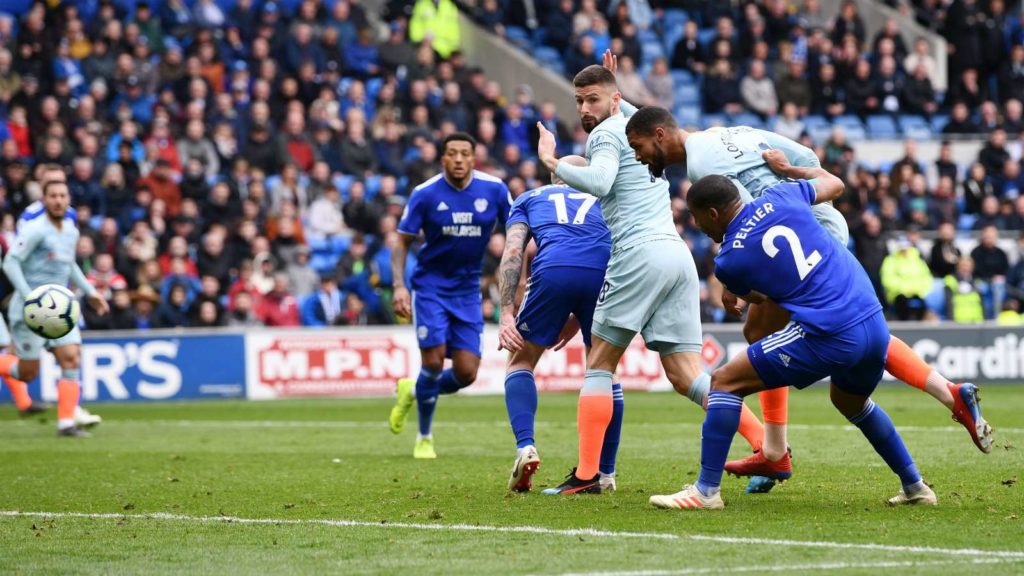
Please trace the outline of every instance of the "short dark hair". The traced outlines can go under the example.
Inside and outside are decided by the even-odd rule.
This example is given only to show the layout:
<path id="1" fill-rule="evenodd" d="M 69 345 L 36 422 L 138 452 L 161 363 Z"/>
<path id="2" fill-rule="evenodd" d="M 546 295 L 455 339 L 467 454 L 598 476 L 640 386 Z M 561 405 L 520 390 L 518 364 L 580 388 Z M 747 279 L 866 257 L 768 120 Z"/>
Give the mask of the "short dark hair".
<path id="1" fill-rule="evenodd" d="M 719 175 L 709 175 L 702 178 L 693 184 L 687 193 L 686 201 L 688 206 L 691 210 L 697 209 L 704 210 L 712 208 L 722 209 L 740 200 L 739 191 L 729 178 Z"/>
<path id="2" fill-rule="evenodd" d="M 462 141 L 470 143 L 471 148 L 475 148 L 476 142 L 475 138 L 466 132 L 455 132 L 445 137 L 441 146 L 441 153 L 442 155 L 446 153 L 447 147 L 450 142 Z"/>
<path id="3" fill-rule="evenodd" d="M 639 110 L 630 117 L 625 129 L 626 134 L 635 134 L 641 136 L 648 136 L 653 135 L 656 128 L 661 127 L 670 131 L 678 128 L 678 125 L 672 114 L 666 109 L 654 106 L 646 106 Z"/>
<path id="4" fill-rule="evenodd" d="M 43 190 L 43 196 L 45 196 L 49 189 L 54 186 L 58 185 L 67 187 L 68 185 L 65 181 L 57 180 L 50 180 L 44 185 Z"/>
<path id="5" fill-rule="evenodd" d="M 574 76 L 573 83 L 574 87 L 579 88 L 597 85 L 605 85 L 616 86 L 615 76 L 608 70 L 599 65 L 594 64 L 586 67 Z"/>

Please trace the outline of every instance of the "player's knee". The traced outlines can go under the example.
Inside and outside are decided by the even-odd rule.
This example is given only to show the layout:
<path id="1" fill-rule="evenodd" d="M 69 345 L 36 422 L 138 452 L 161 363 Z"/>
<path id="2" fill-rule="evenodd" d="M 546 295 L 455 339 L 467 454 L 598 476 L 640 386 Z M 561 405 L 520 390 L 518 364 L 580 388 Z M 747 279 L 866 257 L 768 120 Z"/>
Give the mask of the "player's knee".
<path id="1" fill-rule="evenodd" d="M 748 343 L 753 343 L 771 334 L 756 322 L 747 322 L 743 328 L 743 336 Z"/>
<path id="2" fill-rule="evenodd" d="M 30 382 L 38 376 L 39 369 L 38 365 L 34 363 L 30 364 L 23 362 L 21 362 L 18 367 L 18 375 L 19 379 L 25 382 Z"/>
<path id="3" fill-rule="evenodd" d="M 459 383 L 464 387 L 466 387 L 474 383 L 477 377 L 477 367 L 459 367 L 457 366 L 453 368 L 454 374 Z"/>
<path id="4" fill-rule="evenodd" d="M 444 362 L 443 358 L 423 357 L 421 361 L 422 368 L 434 372 L 441 372 L 444 367 Z"/>

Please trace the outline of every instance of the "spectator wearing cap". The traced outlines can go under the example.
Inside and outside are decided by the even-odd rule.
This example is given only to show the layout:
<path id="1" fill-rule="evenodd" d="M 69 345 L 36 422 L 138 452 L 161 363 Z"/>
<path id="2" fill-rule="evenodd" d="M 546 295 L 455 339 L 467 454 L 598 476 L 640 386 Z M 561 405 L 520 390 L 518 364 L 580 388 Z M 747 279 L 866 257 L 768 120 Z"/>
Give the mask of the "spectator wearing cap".
<path id="1" fill-rule="evenodd" d="M 390 23 L 388 39 L 379 47 L 379 58 L 381 66 L 389 73 L 397 74 L 400 69 L 407 68 L 414 63 L 416 52 L 414 47 L 406 40 L 405 29 L 400 21 Z"/>

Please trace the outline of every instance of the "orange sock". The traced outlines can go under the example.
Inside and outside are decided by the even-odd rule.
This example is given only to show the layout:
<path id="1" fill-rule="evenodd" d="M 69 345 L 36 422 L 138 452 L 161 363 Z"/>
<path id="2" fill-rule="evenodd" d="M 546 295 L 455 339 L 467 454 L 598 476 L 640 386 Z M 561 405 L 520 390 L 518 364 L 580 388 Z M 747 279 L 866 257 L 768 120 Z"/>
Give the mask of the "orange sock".
<path id="1" fill-rule="evenodd" d="M 609 394 L 580 395 L 579 399 L 577 420 L 579 441 L 579 462 L 576 473 L 577 478 L 585 480 L 591 479 L 598 474 L 600 457 L 606 430 L 612 418 L 613 410 L 613 396 Z"/>
<path id="2" fill-rule="evenodd" d="M 19 361 L 19 359 L 16 355 L 10 354 L 0 354 L 0 376 L 11 376 L 12 371 Z"/>
<path id="3" fill-rule="evenodd" d="M 788 405 L 789 387 L 781 387 L 760 392 L 759 397 L 763 417 L 766 424 L 786 425 L 788 420 Z"/>
<path id="4" fill-rule="evenodd" d="M 75 408 L 78 404 L 80 395 L 80 384 L 76 381 L 62 379 L 57 382 L 57 390 L 58 404 L 57 409 L 58 425 L 62 428 L 73 425 Z"/>
<path id="5" fill-rule="evenodd" d="M 28 392 L 26 383 L 9 376 L 3 376 L 3 379 L 9 388 L 12 396 L 16 405 L 19 410 L 25 410 L 32 406 L 32 400 Z"/>
<path id="6" fill-rule="evenodd" d="M 925 390 L 928 376 L 934 370 L 926 363 L 904 342 L 895 336 L 891 336 L 887 354 L 886 369 L 896 378 L 903 381 L 912 386 L 921 390 Z"/>
<path id="7" fill-rule="evenodd" d="M 762 449 L 764 438 L 764 427 L 755 414 L 744 403 L 741 412 L 738 432 L 750 445 L 754 451 L 758 451 Z"/>

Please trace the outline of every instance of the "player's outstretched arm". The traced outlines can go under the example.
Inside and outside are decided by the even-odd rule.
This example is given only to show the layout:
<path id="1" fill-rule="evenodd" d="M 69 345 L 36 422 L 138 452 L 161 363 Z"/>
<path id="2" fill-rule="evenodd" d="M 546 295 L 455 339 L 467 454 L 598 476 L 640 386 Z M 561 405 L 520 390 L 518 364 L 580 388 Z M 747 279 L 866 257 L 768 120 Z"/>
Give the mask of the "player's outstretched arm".
<path id="1" fill-rule="evenodd" d="M 76 286 L 83 291 L 87 300 L 97 312 L 100 316 L 106 314 L 109 310 L 109 306 L 106 300 L 100 295 L 96 289 L 87 279 L 78 264 L 74 263 L 71 268 L 70 279 L 72 284 Z"/>
<path id="2" fill-rule="evenodd" d="M 845 189 L 845 185 L 842 180 L 820 167 L 796 166 L 790 164 L 784 152 L 780 150 L 768 150 L 761 155 L 774 172 L 784 177 L 792 179 L 800 179 L 810 181 L 816 192 L 814 204 L 818 204 L 834 200 L 841 196 Z"/>
<path id="3" fill-rule="evenodd" d="M 504 250 L 499 269 L 500 314 L 501 318 L 499 337 L 499 350 L 505 349 L 515 353 L 523 347 L 523 338 L 516 327 L 514 314 L 516 294 L 522 273 L 524 253 L 529 235 L 529 228 L 524 222 L 515 222 L 509 226 L 507 230 Z"/>
<path id="4" fill-rule="evenodd" d="M 411 235 L 399 233 L 400 242 L 392 250 L 390 262 L 394 287 L 392 304 L 394 312 L 400 317 L 408 319 L 412 317 L 411 296 L 405 284 L 405 266 L 409 248 L 415 238 Z"/>
<path id="5" fill-rule="evenodd" d="M 613 75 L 617 73 L 617 55 L 614 54 L 610 48 L 603 53 L 602 67 L 610 71 Z M 628 102 L 624 98 L 619 100 L 619 108 L 623 115 L 628 118 L 634 114 L 638 109 L 636 106 Z"/>

